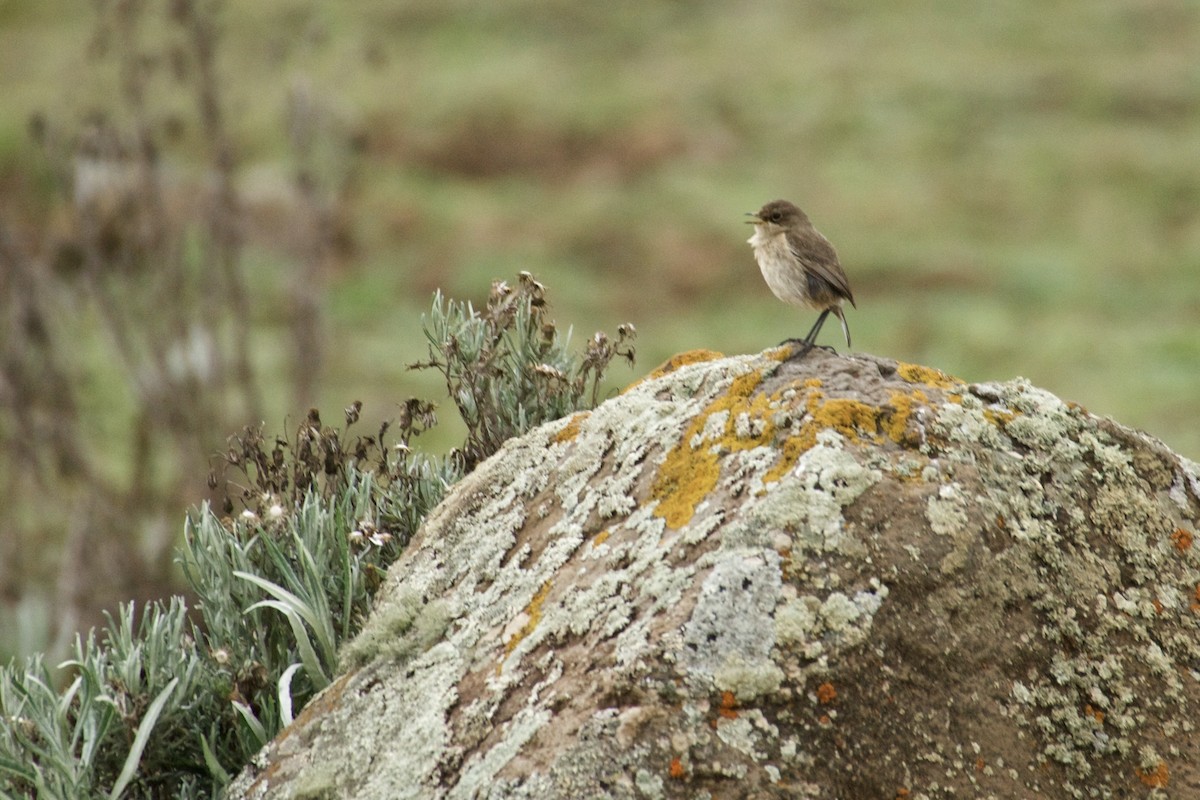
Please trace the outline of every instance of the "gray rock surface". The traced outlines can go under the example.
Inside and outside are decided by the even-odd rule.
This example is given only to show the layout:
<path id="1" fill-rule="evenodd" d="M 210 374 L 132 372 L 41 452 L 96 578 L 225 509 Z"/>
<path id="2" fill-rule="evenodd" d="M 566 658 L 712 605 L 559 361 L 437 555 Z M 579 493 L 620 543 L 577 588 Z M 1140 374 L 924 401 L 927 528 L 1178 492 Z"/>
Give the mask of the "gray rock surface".
<path id="1" fill-rule="evenodd" d="M 817 351 L 794 363 L 784 349 L 733 358 L 686 353 L 592 412 L 555 422 L 511 442 L 453 489 L 391 572 L 368 627 L 348 652 L 354 664 L 263 752 L 229 792 L 235 798 L 955 798 L 1200 797 L 1200 541 L 1200 482 L 1197 467 L 1149 437 L 1088 413 L 1022 381 L 970 386 L 929 368 Z"/>

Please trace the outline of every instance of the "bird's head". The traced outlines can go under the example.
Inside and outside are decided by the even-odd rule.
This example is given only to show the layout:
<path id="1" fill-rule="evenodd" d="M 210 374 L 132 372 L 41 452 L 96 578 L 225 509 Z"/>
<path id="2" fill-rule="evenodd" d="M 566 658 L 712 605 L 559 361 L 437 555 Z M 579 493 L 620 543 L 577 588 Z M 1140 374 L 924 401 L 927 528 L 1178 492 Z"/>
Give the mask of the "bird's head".
<path id="1" fill-rule="evenodd" d="M 776 200 L 766 204 L 757 212 L 747 212 L 750 219 L 746 220 L 747 224 L 752 224 L 763 227 L 767 233 L 775 233 L 804 226 L 811 224 L 805 213 L 789 201 L 783 200 Z"/>

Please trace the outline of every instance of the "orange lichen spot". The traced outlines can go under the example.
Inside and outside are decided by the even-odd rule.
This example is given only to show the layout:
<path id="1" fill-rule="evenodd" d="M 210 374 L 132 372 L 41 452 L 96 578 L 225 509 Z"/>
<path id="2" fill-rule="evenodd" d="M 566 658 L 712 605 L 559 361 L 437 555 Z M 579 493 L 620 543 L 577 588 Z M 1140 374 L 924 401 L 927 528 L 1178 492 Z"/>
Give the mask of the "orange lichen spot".
<path id="1" fill-rule="evenodd" d="M 1190 549 L 1193 543 L 1194 535 L 1188 530 L 1181 528 L 1177 528 L 1171 535 L 1171 541 L 1176 550 L 1182 553 Z"/>
<path id="2" fill-rule="evenodd" d="M 589 416 L 590 412 L 585 411 L 574 414 L 566 425 L 553 438 L 553 442 L 557 444 L 572 441 L 577 437 L 582 422 Z"/>
<path id="3" fill-rule="evenodd" d="M 1152 598 L 1152 604 L 1157 614 L 1162 614 L 1164 610 L 1164 604 L 1157 598 Z"/>
<path id="4" fill-rule="evenodd" d="M 977 757 L 975 764 L 975 770 L 978 772 L 982 772 L 985 768 L 986 765 L 984 759 Z"/>
<path id="5" fill-rule="evenodd" d="M 910 383 L 920 383 L 932 387 L 946 389 L 953 388 L 963 385 L 962 381 L 933 368 L 904 362 L 899 362 L 897 366 L 897 374 L 904 380 Z"/>
<path id="6" fill-rule="evenodd" d="M 819 685 L 816 690 L 816 695 L 819 702 L 824 705 L 830 704 L 836 700 L 839 695 L 831 682 L 826 682 Z"/>
<path id="7" fill-rule="evenodd" d="M 832 723 L 832 718 L 827 714 L 822 714 L 818 719 L 819 724 L 824 727 L 829 727 Z"/>
<path id="8" fill-rule="evenodd" d="M 625 393 L 646 381 L 655 379 L 671 373 L 684 366 L 691 364 L 714 360 L 724 357 L 723 353 L 705 349 L 699 349 L 676 354 L 642 378 L 632 383 L 621 392 Z"/>
<path id="9" fill-rule="evenodd" d="M 605 542 L 610 535 L 610 531 L 606 529 L 600 532 L 593 538 L 591 543 L 593 547 L 599 546 Z"/>
<path id="10" fill-rule="evenodd" d="M 899 800 L 910 797 L 910 793 L 909 789 L 901 787 L 897 789 L 896 794 L 896 799 Z"/>
<path id="11" fill-rule="evenodd" d="M 727 690 L 722 692 L 720 704 L 717 713 L 722 717 L 728 719 L 735 719 L 739 716 L 736 710 L 737 702 L 736 697 L 733 692 Z"/>
<path id="12" fill-rule="evenodd" d="M 519 631 L 513 635 L 505 645 L 506 655 L 511 654 L 518 644 L 534 630 L 540 621 L 542 614 L 542 606 L 552 587 L 552 581 L 546 581 L 531 600 L 529 606 L 525 609 L 528 619 Z"/>
<path id="13" fill-rule="evenodd" d="M 1193 597 L 1190 608 L 1193 612 L 1200 613 L 1200 584 L 1198 584 L 1194 590 Z"/>
<path id="14" fill-rule="evenodd" d="M 671 760 L 669 768 L 669 774 L 672 779 L 680 780 L 686 776 L 686 770 L 680 757 L 676 756 Z"/>
<path id="15" fill-rule="evenodd" d="M 1099 724 L 1103 724 L 1105 717 L 1105 712 L 1095 708 L 1089 704 L 1086 704 L 1084 710 L 1085 714 L 1093 719 Z"/>
<path id="16" fill-rule="evenodd" d="M 1151 770 L 1144 770 L 1139 767 L 1135 769 L 1136 774 L 1143 784 L 1153 788 L 1165 788 L 1169 782 L 1169 771 L 1165 761 L 1159 761 L 1155 768 Z"/>

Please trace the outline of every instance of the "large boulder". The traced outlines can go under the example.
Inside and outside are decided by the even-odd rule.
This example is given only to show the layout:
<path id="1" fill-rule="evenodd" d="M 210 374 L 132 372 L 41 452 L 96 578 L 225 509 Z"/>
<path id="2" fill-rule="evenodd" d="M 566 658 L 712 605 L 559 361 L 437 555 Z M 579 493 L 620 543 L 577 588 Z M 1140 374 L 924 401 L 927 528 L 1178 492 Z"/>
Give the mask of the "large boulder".
<path id="1" fill-rule="evenodd" d="M 1158 442 L 1021 381 L 969 385 L 930 368 L 816 350 L 796 362 L 785 348 L 750 356 L 686 353 L 604 405 L 516 438 L 453 489 L 393 568 L 367 628 L 349 651 L 352 665 L 237 779 L 231 798 L 949 798 L 1200 797 L 1200 505 L 1199 469 Z"/>

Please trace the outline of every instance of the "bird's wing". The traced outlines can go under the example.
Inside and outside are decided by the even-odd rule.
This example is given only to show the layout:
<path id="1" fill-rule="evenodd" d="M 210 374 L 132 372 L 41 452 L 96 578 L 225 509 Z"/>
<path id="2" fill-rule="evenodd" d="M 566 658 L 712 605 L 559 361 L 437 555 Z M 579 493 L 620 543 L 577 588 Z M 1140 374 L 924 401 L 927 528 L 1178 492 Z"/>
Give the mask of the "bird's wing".
<path id="1" fill-rule="evenodd" d="M 848 300 L 855 306 L 853 295 L 844 272 L 841 267 L 835 250 L 831 243 L 818 233 L 815 237 L 806 237 L 801 246 L 797 247 L 794 242 L 789 241 L 789 247 L 808 273 L 827 283 L 836 294 Z"/>

